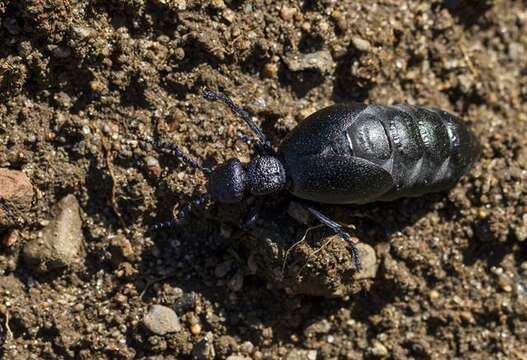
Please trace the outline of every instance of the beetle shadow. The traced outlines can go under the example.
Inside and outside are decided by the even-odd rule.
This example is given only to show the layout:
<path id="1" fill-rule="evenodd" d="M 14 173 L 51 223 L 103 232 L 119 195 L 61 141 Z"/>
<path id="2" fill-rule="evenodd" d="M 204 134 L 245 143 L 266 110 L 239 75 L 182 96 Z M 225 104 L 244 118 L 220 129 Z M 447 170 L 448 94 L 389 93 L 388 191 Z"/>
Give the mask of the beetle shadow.
<path id="1" fill-rule="evenodd" d="M 334 80 L 332 98 L 335 103 L 350 102 L 363 102 L 368 99 L 369 93 L 375 85 L 371 79 L 352 73 L 352 64 L 364 54 L 351 45 L 346 49 L 346 53 L 337 59 L 334 74 Z"/>
<path id="2" fill-rule="evenodd" d="M 283 290 L 276 288 L 249 270 L 250 254 L 251 250 L 248 246 L 247 236 L 254 236 L 236 225 L 243 220 L 253 205 L 235 205 L 211 204 L 206 210 L 193 214 L 185 224 L 175 229 L 158 234 L 154 237 L 155 249 L 143 251 L 139 272 L 127 281 L 135 283 L 137 288 L 143 289 L 142 300 L 147 303 L 163 297 L 165 287 L 182 289 L 184 295 L 174 301 L 172 307 L 180 314 L 190 311 L 199 303 L 212 307 L 215 314 L 222 314 L 226 334 L 239 338 L 241 342 L 250 341 L 257 346 L 262 346 L 270 341 L 279 341 L 286 344 L 293 343 L 292 335 L 301 338 L 305 337 L 312 325 L 323 319 L 347 309 L 351 310 L 351 318 L 369 324 L 371 316 L 379 314 L 385 307 L 405 295 L 404 291 L 391 280 L 384 277 L 382 261 L 376 277 L 368 291 L 357 294 L 348 300 L 331 299 L 302 295 L 290 296 Z M 389 203 L 380 203 L 362 206 L 346 207 L 319 206 L 320 210 L 340 221 L 349 223 L 352 219 L 362 241 L 369 243 L 387 241 L 389 235 L 411 225 L 432 208 L 435 201 L 442 196 L 427 196 L 419 199 L 405 199 Z M 265 206 L 261 210 L 263 218 L 270 216 L 284 218 L 295 233 L 307 226 L 295 222 L 287 212 L 287 203 L 292 199 L 286 198 Z M 200 320 L 204 331 L 210 331 L 219 325 L 211 318 L 203 315 Z M 297 239 L 292 235 L 286 241 L 294 243 Z M 359 212 L 361 217 L 349 216 Z M 382 219 L 382 224 L 371 219 Z M 264 222 L 262 226 L 275 226 Z M 272 336 L 267 332 L 272 328 Z M 263 241 L 270 239 L 255 239 Z"/>

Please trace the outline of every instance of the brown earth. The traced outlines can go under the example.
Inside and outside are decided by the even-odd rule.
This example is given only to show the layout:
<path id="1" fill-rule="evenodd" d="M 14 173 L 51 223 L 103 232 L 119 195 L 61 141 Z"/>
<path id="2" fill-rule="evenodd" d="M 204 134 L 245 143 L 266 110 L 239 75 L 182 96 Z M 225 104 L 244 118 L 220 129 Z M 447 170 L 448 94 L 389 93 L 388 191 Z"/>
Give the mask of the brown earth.
<path id="1" fill-rule="evenodd" d="M 525 202 L 527 174 L 527 4 L 522 1 L 333 1 L 277 2 L 269 1 L 119 0 L 101 1 L 49 0 L 0 0 L 0 167 L 24 171 L 36 189 L 32 209 L 4 223 L 0 237 L 5 237 L 0 252 L 0 356 L 7 359 L 155 359 L 196 358 L 313 359 L 347 358 L 442 359 L 527 359 L 527 207 Z M 225 91 L 255 115 L 276 145 L 305 116 L 331 103 L 345 101 L 424 104 L 454 112 L 473 126 L 483 145 L 482 159 L 450 193 L 359 207 L 323 207 L 325 212 L 355 227 L 354 235 L 375 249 L 378 269 L 374 278 L 360 281 L 348 276 L 342 292 L 331 289 L 351 267 L 346 247 L 316 231 L 284 257 L 284 252 L 300 238 L 307 227 L 281 215 L 278 236 L 265 222 L 251 235 L 236 226 L 248 206 L 207 206 L 175 230 L 152 236 L 146 231 L 152 223 L 167 220 L 193 197 L 206 189 L 203 175 L 187 169 L 167 153 L 154 151 L 144 140 L 148 136 L 178 143 L 186 152 L 212 166 L 234 156 L 247 160 L 251 151 L 236 138 L 247 130 L 222 104 L 210 103 L 199 96 L 203 88 Z M 23 260 L 23 246 L 39 239 L 52 216 L 55 203 L 72 193 L 81 204 L 86 253 L 84 265 L 40 274 Z M 142 321 L 154 303 L 173 308 L 182 324 L 163 324 L 166 335 L 153 334 Z M 304 283 L 304 268 L 319 282 Z M 287 199 L 273 199 L 280 209 L 287 209 Z M 328 298 L 305 295 L 319 291 L 321 295 L 340 297 Z"/>

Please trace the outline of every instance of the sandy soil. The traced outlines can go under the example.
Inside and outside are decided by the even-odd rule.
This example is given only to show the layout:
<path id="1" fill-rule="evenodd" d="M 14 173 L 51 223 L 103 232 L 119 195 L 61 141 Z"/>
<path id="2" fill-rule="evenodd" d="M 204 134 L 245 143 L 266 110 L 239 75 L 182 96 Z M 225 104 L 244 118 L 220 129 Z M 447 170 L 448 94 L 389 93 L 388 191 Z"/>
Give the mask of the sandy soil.
<path id="1" fill-rule="evenodd" d="M 192 0 L 0 0 L 0 167 L 24 171 L 36 189 L 32 205 L 15 215 L 9 211 L 0 224 L 0 357 L 8 359 L 157 359 L 195 358 L 268 359 L 411 359 L 527 359 L 527 207 L 525 202 L 527 174 L 527 5 L 521 1 L 394 1 L 316 1 L 294 2 L 215 0 L 204 3 Z M 281 195 L 270 200 L 271 215 L 250 232 L 237 226 L 250 206 L 210 206 L 194 212 L 188 222 L 174 230 L 151 236 L 146 229 L 153 223 L 170 219 L 193 197 L 205 191 L 205 177 L 187 169 L 168 153 L 156 151 L 144 141 L 147 136 L 180 144 L 185 151 L 212 167 L 233 155 L 247 161 L 251 150 L 236 137 L 249 131 L 221 104 L 207 102 L 199 94 L 203 88 L 227 92 L 256 117 L 275 145 L 304 117 L 330 103 L 348 101 L 424 104 L 455 112 L 474 129 L 482 141 L 482 157 L 471 173 L 450 192 L 390 203 L 351 207 L 322 207 L 326 213 L 355 228 L 352 234 L 375 250 L 374 271 L 365 279 L 354 278 L 349 255 L 343 243 L 315 230 L 302 243 L 292 248 L 307 228 L 286 215 L 289 199 Z M 83 260 L 57 270 L 44 269 L 27 260 L 27 245 L 40 240 L 56 217 L 55 204 L 70 193 L 80 204 L 85 242 L 75 255 Z M 173 309 L 180 324 L 165 334 L 154 333 L 144 318 L 154 303 Z"/>

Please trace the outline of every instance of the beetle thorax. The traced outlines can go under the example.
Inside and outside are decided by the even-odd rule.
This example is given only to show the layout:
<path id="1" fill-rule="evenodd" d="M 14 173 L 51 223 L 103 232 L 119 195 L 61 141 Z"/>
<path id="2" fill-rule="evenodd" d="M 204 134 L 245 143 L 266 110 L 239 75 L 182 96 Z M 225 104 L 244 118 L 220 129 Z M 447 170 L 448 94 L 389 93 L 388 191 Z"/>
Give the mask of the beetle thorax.
<path id="1" fill-rule="evenodd" d="M 251 160 L 248 165 L 246 171 L 246 178 L 248 190 L 254 195 L 260 196 L 262 195 L 266 195 L 280 191 L 285 187 L 286 181 L 286 177 L 285 170 L 281 162 L 278 158 L 271 156 L 260 156 Z"/>

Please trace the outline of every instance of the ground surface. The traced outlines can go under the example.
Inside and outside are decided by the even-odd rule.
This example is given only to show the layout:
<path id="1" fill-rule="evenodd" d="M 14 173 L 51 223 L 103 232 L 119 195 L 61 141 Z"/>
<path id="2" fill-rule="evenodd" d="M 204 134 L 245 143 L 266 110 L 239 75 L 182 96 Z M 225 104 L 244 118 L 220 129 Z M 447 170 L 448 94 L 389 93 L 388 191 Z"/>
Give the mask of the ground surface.
<path id="1" fill-rule="evenodd" d="M 18 239 L 4 240 L 0 253 L 1 357 L 8 359 L 38 359 L 220 358 L 236 355 L 258 359 L 403 358 L 527 359 L 527 205 L 527 134 L 527 7 L 519 1 L 316 1 L 294 2 L 212 0 L 205 5 L 193 0 L 31 0 L 0 1 L 0 167 L 24 171 L 37 190 L 31 208 L 15 219 L 8 219 L 1 230 L 18 229 Z M 261 232 L 244 233 L 235 225 L 244 209 L 211 205 L 175 231 L 152 237 L 145 233 L 150 224 L 168 219 L 193 196 L 205 190 L 204 176 L 186 169 L 169 154 L 158 153 L 142 141 L 145 135 L 176 142 L 210 167 L 234 155 L 246 160 L 250 150 L 236 139 L 236 133 L 248 131 L 220 104 L 208 103 L 198 95 L 202 88 L 226 91 L 257 117 L 275 144 L 304 117 L 327 104 L 343 101 L 426 104 L 450 110 L 469 122 L 482 141 L 482 158 L 470 174 L 449 193 L 364 207 L 326 208 L 327 212 L 357 227 L 357 236 L 376 250 L 378 268 L 375 278 L 360 283 L 339 299 L 290 294 L 305 290 L 269 280 L 269 271 L 256 261 Z M 38 272 L 22 255 L 25 246 L 36 239 L 53 218 L 51 207 L 69 193 L 80 201 L 85 247 L 84 263 L 61 270 Z M 292 252 L 314 265 L 326 287 L 339 266 L 350 265 L 346 250 L 336 240 L 315 253 L 325 239 L 315 236 Z M 173 308 L 181 323 L 179 331 L 154 335 L 143 323 L 144 316 L 155 303 Z M 289 220 L 289 234 L 300 234 L 306 228 Z M 366 218 L 353 218 L 354 212 L 382 220 L 382 227 Z M 286 233 L 279 241 L 292 245 L 296 237 Z"/>

